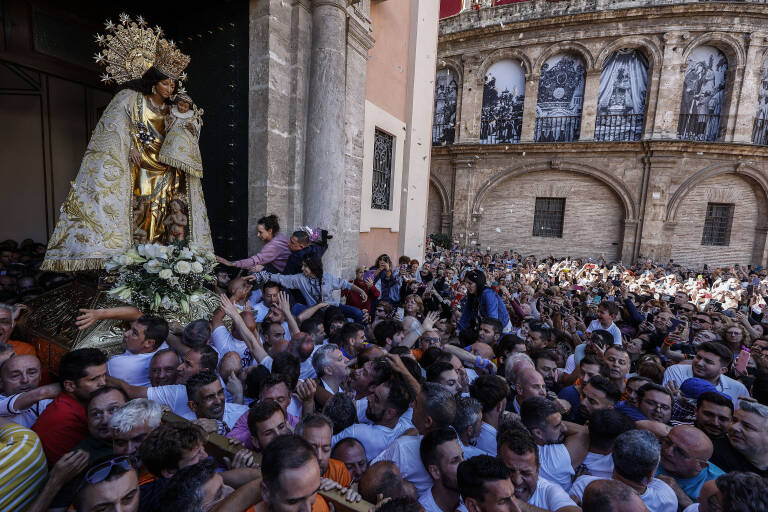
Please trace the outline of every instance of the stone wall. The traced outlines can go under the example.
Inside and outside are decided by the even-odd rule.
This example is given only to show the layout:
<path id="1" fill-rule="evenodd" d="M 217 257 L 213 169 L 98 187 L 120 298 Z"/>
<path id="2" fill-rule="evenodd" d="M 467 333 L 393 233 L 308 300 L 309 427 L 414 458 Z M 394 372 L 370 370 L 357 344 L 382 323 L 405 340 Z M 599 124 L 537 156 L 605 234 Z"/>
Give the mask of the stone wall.
<path id="1" fill-rule="evenodd" d="M 757 110 L 760 73 L 766 58 L 767 6 L 754 3 L 704 2 L 607 2 L 600 0 L 549 3 L 536 1 L 460 14 L 441 22 L 437 67 L 451 67 L 459 79 L 455 145 L 432 147 L 431 179 L 448 194 L 448 206 L 440 206 L 455 241 L 467 247 L 474 240 L 482 247 L 512 248 L 541 255 L 560 254 L 615 257 L 628 261 L 641 255 L 662 260 L 672 258 L 682 263 L 766 263 L 766 202 L 768 198 L 768 147 L 752 145 L 752 128 Z M 603 62 L 616 51 L 625 48 L 638 49 L 648 60 L 648 90 L 642 135 L 637 142 L 594 142 L 597 96 Z M 586 80 L 579 138 L 570 143 L 534 143 L 538 88 L 542 65 L 549 57 L 563 52 L 578 56 L 584 64 Z M 713 142 L 676 141 L 687 56 L 700 45 L 714 46 L 725 55 L 728 65 L 718 138 Z M 508 58 L 519 60 L 525 74 L 525 96 L 520 143 L 479 144 L 483 82 L 486 71 L 494 62 Z M 701 246 L 706 204 L 718 198 L 737 204 L 730 243 L 727 247 Z M 567 197 L 563 239 L 532 237 L 535 197 Z"/>

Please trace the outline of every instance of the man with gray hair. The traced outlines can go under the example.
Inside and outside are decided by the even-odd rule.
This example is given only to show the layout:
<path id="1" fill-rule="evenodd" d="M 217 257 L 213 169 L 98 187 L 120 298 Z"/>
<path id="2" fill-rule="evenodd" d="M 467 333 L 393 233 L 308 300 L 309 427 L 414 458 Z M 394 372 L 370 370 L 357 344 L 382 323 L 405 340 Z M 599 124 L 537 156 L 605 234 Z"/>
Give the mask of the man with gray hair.
<path id="1" fill-rule="evenodd" d="M 455 398 L 456 404 L 456 413 L 454 421 L 452 425 L 458 436 L 464 455 L 464 459 L 468 459 L 474 456 L 485 454 L 483 450 L 477 448 L 476 444 L 481 432 L 483 416 L 482 413 L 482 405 L 477 399 L 466 396 L 459 396 Z"/>
<path id="2" fill-rule="evenodd" d="M 733 421 L 729 427 L 727 436 L 713 440 L 714 452 L 710 461 L 725 472 L 738 471 L 752 472 L 764 477 L 768 477 L 768 406 L 758 403 L 747 397 L 739 397 L 739 408 L 733 413 Z"/>
<path id="3" fill-rule="evenodd" d="M 346 358 L 337 345 L 330 343 L 329 344 L 318 347 L 312 357 L 312 365 L 315 370 L 320 384 L 332 395 L 341 391 L 341 384 L 348 378 L 350 370 L 348 366 L 349 360 Z"/>
<path id="4" fill-rule="evenodd" d="M 449 427 L 455 421 L 456 411 L 456 404 L 454 396 L 442 386 L 436 383 L 425 382 L 418 393 L 413 413 L 413 424 L 418 431 L 419 435 L 405 435 L 398 438 L 385 450 L 370 463 L 372 464 L 384 460 L 393 461 L 398 467 L 404 479 L 414 484 L 420 496 L 430 489 L 433 483 L 432 478 L 425 468 L 420 456 L 420 446 L 423 436 L 430 431 L 440 428 Z"/>
<path id="5" fill-rule="evenodd" d="M 634 490 L 641 498 L 650 512 L 665 512 L 678 510 L 678 500 L 673 490 L 664 482 L 654 477 L 661 455 L 661 447 L 654 434 L 648 431 L 632 429 L 620 435 L 616 439 L 612 454 L 614 469 L 612 479 L 624 483 Z M 591 476 L 581 476 L 575 480 L 569 492 L 571 496 L 577 503 L 581 503 L 587 486 L 593 482 L 602 478 Z"/>
<path id="6" fill-rule="evenodd" d="M 112 415 L 109 424 L 112 434 L 113 447 L 115 455 L 135 455 L 144 438 L 153 430 L 159 426 L 161 422 L 163 410 L 161 405 L 148 399 L 140 398 L 129 401 Z"/>
<path id="7" fill-rule="evenodd" d="M 516 353 L 509 356 L 506 360 L 504 367 L 504 376 L 511 387 L 515 385 L 517 377 L 517 373 L 521 371 L 524 368 L 529 367 L 535 370 L 535 366 L 531 358 L 526 353 Z"/>

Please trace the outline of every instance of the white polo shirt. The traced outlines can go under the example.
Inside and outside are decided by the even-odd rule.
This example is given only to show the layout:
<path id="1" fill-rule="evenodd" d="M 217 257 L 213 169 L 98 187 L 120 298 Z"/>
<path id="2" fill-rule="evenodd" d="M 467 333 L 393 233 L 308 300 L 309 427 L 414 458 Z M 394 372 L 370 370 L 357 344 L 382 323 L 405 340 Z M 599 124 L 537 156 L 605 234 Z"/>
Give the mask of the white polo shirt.
<path id="1" fill-rule="evenodd" d="M 477 440 L 476 447 L 482 450 L 488 454 L 495 457 L 497 454 L 497 429 L 490 425 L 482 421 L 481 428 L 481 432 Z"/>
<path id="2" fill-rule="evenodd" d="M 563 507 L 572 506 L 577 506 L 576 504 L 560 486 L 545 479 L 539 476 L 538 480 L 536 490 L 526 503 L 548 511 L 556 511 Z"/>
<path id="3" fill-rule="evenodd" d="M 27 428 L 31 428 L 40 415 L 53 400 L 51 399 L 44 399 L 40 400 L 27 409 L 21 410 L 17 410 L 15 406 L 15 402 L 22 393 L 18 393 L 10 396 L 0 395 L 0 417 L 4 417 L 14 422 Z"/>
<path id="4" fill-rule="evenodd" d="M 540 465 L 539 474 L 539 478 L 543 477 L 553 483 L 557 484 L 567 492 L 570 488 L 572 483 L 571 479 L 575 472 L 572 466 L 570 455 L 565 445 L 561 443 L 538 446 Z"/>
<path id="5" fill-rule="evenodd" d="M 364 446 L 367 459 L 371 461 L 387 448 L 392 442 L 408 429 L 413 428 L 413 424 L 403 414 L 394 428 L 391 428 L 380 425 L 372 425 L 357 423 L 348 427 L 341 432 L 333 436 L 332 441 L 332 445 L 334 445 L 343 439 L 352 437 L 357 439 Z"/>
<path id="6" fill-rule="evenodd" d="M 393 461 L 398 467 L 404 480 L 411 482 L 415 487 L 418 495 L 420 496 L 432 487 L 433 483 L 432 479 L 424 466 L 420 456 L 420 446 L 423 436 L 410 436 L 406 435 L 398 438 L 386 449 L 370 463 L 372 464 L 384 460 Z"/>
<path id="7" fill-rule="evenodd" d="M 120 379 L 134 386 L 150 386 L 149 371 L 149 366 L 152 358 L 157 351 L 170 348 L 165 341 L 154 351 L 149 353 L 135 354 L 127 350 L 124 353 L 113 356 L 107 362 L 107 371 L 110 376 Z"/>
<path id="8" fill-rule="evenodd" d="M 738 396 L 750 396 L 748 390 L 742 383 L 722 374 L 715 386 L 717 390 L 729 396 L 734 404 L 738 409 Z M 665 370 L 663 384 L 665 387 L 669 381 L 677 383 L 679 387 L 686 380 L 693 377 L 692 364 L 677 364 L 669 367 Z"/>
<path id="9" fill-rule="evenodd" d="M 646 491 L 640 496 L 650 512 L 676 512 L 678 509 L 678 500 L 673 490 L 664 482 L 655 477 L 647 486 Z M 575 480 L 569 494 L 575 496 L 582 500 L 585 488 L 592 482 L 602 478 L 591 476 L 581 476 Z"/>

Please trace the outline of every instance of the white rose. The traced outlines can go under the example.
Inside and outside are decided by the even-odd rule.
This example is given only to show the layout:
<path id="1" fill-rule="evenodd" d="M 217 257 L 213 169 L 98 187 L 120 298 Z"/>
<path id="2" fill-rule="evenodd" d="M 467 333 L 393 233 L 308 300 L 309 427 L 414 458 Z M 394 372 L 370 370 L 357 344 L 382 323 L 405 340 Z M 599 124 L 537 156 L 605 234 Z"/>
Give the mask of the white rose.
<path id="1" fill-rule="evenodd" d="M 178 258 L 184 260 L 192 260 L 194 256 L 194 254 L 190 249 L 186 248 L 185 248 L 180 251 Z"/>
<path id="2" fill-rule="evenodd" d="M 168 260 L 169 254 L 171 250 L 172 249 L 167 246 L 163 246 L 161 245 L 157 247 L 158 255 L 157 257 Z"/>
<path id="3" fill-rule="evenodd" d="M 124 266 L 128 265 L 132 263 L 132 261 L 131 257 L 125 254 L 123 254 L 118 257 L 118 263 L 123 266 Z"/>
<path id="4" fill-rule="evenodd" d="M 171 269 L 166 269 L 160 270 L 158 277 L 165 280 L 170 279 L 173 275 L 173 273 Z"/>
<path id="5" fill-rule="evenodd" d="M 159 261 L 155 259 L 153 259 L 148 261 L 148 262 L 144 264 L 144 268 L 147 272 L 155 274 L 160 272 L 163 268 L 163 264 Z"/>
<path id="6" fill-rule="evenodd" d="M 180 274 L 188 274 L 192 269 L 192 268 L 190 263 L 186 261 L 178 261 L 175 266 L 175 271 Z"/>
<path id="7" fill-rule="evenodd" d="M 196 261 L 191 264 L 191 268 L 192 272 L 197 273 L 202 273 L 203 271 L 203 266 L 198 262 Z"/>
<path id="8" fill-rule="evenodd" d="M 145 245 L 144 244 L 140 244 L 136 246 L 136 249 L 139 255 L 144 256 L 146 256 L 145 247 Z"/>

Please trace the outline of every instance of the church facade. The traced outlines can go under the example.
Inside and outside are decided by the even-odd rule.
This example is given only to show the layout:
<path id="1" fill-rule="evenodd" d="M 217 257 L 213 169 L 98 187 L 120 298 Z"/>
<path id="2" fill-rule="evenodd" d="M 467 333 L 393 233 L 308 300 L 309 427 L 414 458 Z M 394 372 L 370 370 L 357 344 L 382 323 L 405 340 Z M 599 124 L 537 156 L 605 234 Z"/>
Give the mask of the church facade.
<path id="1" fill-rule="evenodd" d="M 765 264 L 768 203 L 768 63 L 768 6 L 760 3 L 578 0 L 563 2 L 536 0 L 510 3 L 477 0 L 444 11 L 439 34 L 427 232 L 449 234 L 456 244 L 493 250 L 513 248 L 524 254 L 596 257 L 629 262 L 639 256 L 691 265 Z"/>

